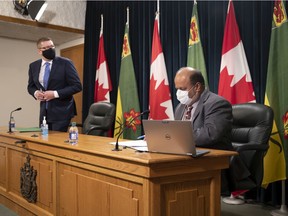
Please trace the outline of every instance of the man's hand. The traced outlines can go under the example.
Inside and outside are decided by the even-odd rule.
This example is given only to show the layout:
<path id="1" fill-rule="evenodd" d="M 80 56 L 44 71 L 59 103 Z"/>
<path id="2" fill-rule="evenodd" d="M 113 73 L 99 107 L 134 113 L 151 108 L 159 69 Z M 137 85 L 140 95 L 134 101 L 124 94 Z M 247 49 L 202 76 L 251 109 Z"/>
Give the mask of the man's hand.
<path id="1" fill-rule="evenodd" d="M 44 93 L 43 91 L 44 100 L 47 101 L 51 100 L 55 98 L 54 95 L 54 91 L 45 91 Z"/>
<path id="2" fill-rule="evenodd" d="M 41 101 L 45 101 L 44 96 L 44 92 L 40 91 L 36 91 L 35 96 L 37 100 Z"/>

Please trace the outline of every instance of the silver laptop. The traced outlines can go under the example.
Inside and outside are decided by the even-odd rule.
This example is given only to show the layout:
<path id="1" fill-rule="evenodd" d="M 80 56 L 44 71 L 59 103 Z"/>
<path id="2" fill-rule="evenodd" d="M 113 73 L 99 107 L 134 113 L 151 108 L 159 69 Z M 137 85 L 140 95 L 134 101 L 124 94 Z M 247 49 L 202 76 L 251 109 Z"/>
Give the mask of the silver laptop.
<path id="1" fill-rule="evenodd" d="M 149 152 L 153 152 L 175 154 L 188 155 L 194 157 L 198 157 L 203 155 L 209 152 L 209 150 L 196 150 L 195 143 L 193 137 L 193 131 L 192 126 L 190 121 L 170 120 L 142 120 L 145 134 L 145 138 L 147 142 L 147 147 Z"/>

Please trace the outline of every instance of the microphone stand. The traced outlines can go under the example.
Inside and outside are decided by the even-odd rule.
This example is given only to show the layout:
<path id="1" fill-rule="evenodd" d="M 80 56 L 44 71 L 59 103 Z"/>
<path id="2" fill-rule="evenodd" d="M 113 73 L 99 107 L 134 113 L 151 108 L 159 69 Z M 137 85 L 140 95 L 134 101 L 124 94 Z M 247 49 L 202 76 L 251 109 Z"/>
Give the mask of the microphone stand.
<path id="1" fill-rule="evenodd" d="M 122 127 L 122 129 L 118 135 L 116 141 L 114 150 L 113 148 L 112 151 L 120 151 L 123 149 L 119 149 L 119 139 L 120 137 L 123 133 L 128 127 L 129 126 L 131 125 L 134 120 L 141 116 L 142 116 L 147 113 L 147 114 L 151 112 L 149 110 L 145 110 L 147 111 L 144 111 L 130 120 L 128 123 L 128 124 L 125 125 L 123 129 Z"/>
<path id="2" fill-rule="evenodd" d="M 126 128 L 126 125 L 120 132 L 117 137 L 115 147 L 115 148 L 111 150 L 113 151 L 122 151 L 122 149 L 119 149 L 119 143 L 118 142 L 120 137 L 123 133 Z M 133 118 L 131 121 L 134 120 Z M 130 125 L 130 122 L 129 123 Z"/>
<path id="3" fill-rule="evenodd" d="M 11 111 L 10 115 L 9 124 L 9 129 L 8 133 L 13 133 L 11 126 L 11 122 L 12 114 L 13 112 L 18 111 L 22 109 L 21 107 L 20 107 L 16 109 L 12 111 Z"/>

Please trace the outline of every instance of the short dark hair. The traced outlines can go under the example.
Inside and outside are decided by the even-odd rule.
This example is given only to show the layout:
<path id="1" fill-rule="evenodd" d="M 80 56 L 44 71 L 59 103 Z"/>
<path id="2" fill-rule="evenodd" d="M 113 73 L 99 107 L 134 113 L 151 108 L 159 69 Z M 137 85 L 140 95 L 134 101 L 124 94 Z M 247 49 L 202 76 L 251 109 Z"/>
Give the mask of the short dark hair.
<path id="1" fill-rule="evenodd" d="M 51 41 L 53 40 L 49 37 L 40 37 L 42 38 L 38 39 L 37 44 L 36 44 L 39 49 L 39 44 L 41 44 L 41 42 L 50 41 L 51 39 Z"/>
<path id="2" fill-rule="evenodd" d="M 205 83 L 204 78 L 201 72 L 202 71 L 197 70 L 193 70 L 193 74 L 191 74 L 190 78 L 190 82 L 193 86 L 194 85 L 199 82 L 201 85 L 205 86 Z"/>

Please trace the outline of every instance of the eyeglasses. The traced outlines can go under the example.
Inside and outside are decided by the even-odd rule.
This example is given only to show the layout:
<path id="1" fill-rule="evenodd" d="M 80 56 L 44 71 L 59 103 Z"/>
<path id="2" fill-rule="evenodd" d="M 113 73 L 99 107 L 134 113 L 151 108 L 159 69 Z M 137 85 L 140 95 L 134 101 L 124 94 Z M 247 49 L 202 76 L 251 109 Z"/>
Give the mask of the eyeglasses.
<path id="1" fill-rule="evenodd" d="M 38 49 L 42 50 L 46 50 L 51 48 L 54 49 L 55 47 L 53 44 L 52 46 L 42 47 Z"/>

